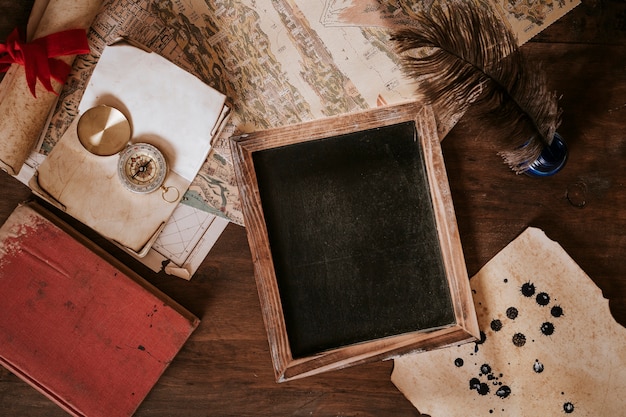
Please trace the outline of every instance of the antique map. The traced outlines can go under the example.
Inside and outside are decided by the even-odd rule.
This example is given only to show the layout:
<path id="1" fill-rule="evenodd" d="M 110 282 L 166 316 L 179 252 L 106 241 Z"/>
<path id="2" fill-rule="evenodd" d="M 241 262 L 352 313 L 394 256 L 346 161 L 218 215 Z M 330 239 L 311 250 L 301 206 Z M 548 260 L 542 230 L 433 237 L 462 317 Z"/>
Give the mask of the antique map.
<path id="1" fill-rule="evenodd" d="M 430 2 L 359 0 L 216 0 L 110 0 L 105 2 L 91 29 L 92 53 L 77 60 L 73 74 L 61 96 L 42 147 L 43 154 L 49 151 L 75 116 L 83 88 L 104 46 L 120 37 L 126 37 L 147 46 L 228 96 L 233 111 L 230 122 L 213 145 L 213 151 L 185 196 L 183 203 L 242 224 L 242 216 L 230 158 L 228 139 L 231 135 L 359 110 L 410 99 L 414 88 L 403 76 L 388 39 L 388 27 L 404 22 Z M 518 35 L 521 43 L 577 5 L 579 0 L 496 0 Z"/>
<path id="2" fill-rule="evenodd" d="M 433 0 L 418 1 L 398 0 L 105 0 L 89 32 L 92 53 L 78 57 L 51 117 L 49 128 L 44 133 L 39 153 L 45 155 L 51 150 L 76 116 L 83 91 L 104 47 L 122 38 L 138 43 L 161 55 L 227 96 L 231 114 L 228 124 L 214 140 L 209 156 L 181 201 L 187 207 L 243 225 L 243 218 L 230 153 L 229 138 L 233 135 L 400 102 L 412 98 L 415 86 L 403 76 L 399 61 L 389 40 L 389 29 L 410 20 L 411 15 L 430 5 Z M 521 44 L 577 5 L 580 0 L 494 0 L 503 16 L 510 22 Z M 442 129 L 445 133 L 455 122 L 451 120 Z M 35 168 L 40 158 L 31 158 L 31 163 Z M 161 246 L 162 253 L 170 250 Z M 203 218 L 199 215 L 185 218 Z M 193 246 L 191 237 L 188 246 Z"/>

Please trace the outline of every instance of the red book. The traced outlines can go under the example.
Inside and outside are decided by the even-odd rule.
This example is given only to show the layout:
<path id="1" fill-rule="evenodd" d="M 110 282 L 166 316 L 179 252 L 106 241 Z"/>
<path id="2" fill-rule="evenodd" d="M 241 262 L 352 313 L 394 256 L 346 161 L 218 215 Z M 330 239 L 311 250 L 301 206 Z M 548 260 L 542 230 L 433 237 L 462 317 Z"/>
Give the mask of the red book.
<path id="1" fill-rule="evenodd" d="M 89 242 L 38 205 L 31 203 L 17 208 L 0 229 L 0 363 L 47 396 L 73 416 L 131 416 L 199 323 L 197 318 L 129 270 L 111 259 L 105 261 L 106 253 L 96 248 L 87 248 Z"/>

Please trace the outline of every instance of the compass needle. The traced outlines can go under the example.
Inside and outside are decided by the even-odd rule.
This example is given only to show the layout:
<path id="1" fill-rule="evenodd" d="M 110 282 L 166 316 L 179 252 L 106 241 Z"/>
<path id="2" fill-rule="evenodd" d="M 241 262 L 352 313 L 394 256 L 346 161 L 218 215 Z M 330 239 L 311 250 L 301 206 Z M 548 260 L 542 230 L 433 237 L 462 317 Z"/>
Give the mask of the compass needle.
<path id="1" fill-rule="evenodd" d="M 169 203 L 177 202 L 181 193 L 174 187 L 167 187 L 163 185 L 167 174 L 167 163 L 162 153 L 153 145 L 146 143 L 139 143 L 129 144 L 131 137 L 131 129 L 129 121 L 123 113 L 113 107 L 102 105 L 90 109 L 83 113 L 77 124 L 77 132 L 79 140 L 85 149 L 95 155 L 102 156 L 109 156 L 119 153 L 117 175 L 123 186 L 132 192 L 142 194 L 150 193 L 160 188 L 164 190 L 162 194 L 163 199 Z"/>
<path id="2" fill-rule="evenodd" d="M 165 179 L 167 171 L 167 165 L 163 155 L 155 146 L 145 143 L 136 143 L 127 147 L 120 156 L 118 174 L 123 184 L 131 191 L 139 193 L 149 193 L 161 187 Z"/>

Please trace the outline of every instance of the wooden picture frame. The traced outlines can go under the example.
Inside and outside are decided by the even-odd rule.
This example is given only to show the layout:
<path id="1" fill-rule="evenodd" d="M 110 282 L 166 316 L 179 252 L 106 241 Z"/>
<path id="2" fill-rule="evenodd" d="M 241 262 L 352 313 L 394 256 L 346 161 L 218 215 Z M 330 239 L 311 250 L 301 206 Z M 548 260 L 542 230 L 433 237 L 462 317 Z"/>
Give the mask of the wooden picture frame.
<path id="1" fill-rule="evenodd" d="M 231 145 L 249 243 L 254 263 L 255 275 L 276 378 L 280 382 L 371 361 L 386 359 L 408 352 L 434 349 L 476 340 L 479 332 L 444 163 L 432 109 L 415 102 L 401 104 L 261 131 L 232 138 Z"/>

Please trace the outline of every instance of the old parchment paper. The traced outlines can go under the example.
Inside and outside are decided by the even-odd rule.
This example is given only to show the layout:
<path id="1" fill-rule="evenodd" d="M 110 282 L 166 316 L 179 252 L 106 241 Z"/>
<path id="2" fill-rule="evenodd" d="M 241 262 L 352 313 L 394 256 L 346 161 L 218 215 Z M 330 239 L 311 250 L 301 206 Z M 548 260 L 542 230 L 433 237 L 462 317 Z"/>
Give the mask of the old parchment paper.
<path id="1" fill-rule="evenodd" d="M 81 114 L 93 107 L 104 104 L 118 108 L 129 118 L 132 129 L 131 143 L 148 142 L 160 149 L 168 164 L 168 173 L 163 186 L 178 189 L 178 199 L 175 193 L 164 199 L 162 189 L 146 194 L 137 194 L 125 189 L 117 177 L 118 155 L 104 157 L 90 154 L 79 142 L 76 130 L 77 117 L 39 168 L 37 178 L 30 183 L 33 190 L 38 187 L 63 206 L 66 212 L 106 237 L 138 253 L 145 249 L 150 240 L 170 216 L 205 160 L 210 149 L 210 138 L 223 120 L 225 96 L 157 54 L 126 44 L 117 44 L 106 47 L 84 93 L 79 108 Z"/>
<path id="2" fill-rule="evenodd" d="M 36 144 L 46 123 L 49 114 L 57 100 L 57 95 L 47 91 L 38 81 L 36 88 L 37 99 L 32 96 L 27 85 L 23 66 L 13 64 L 0 84 L 0 145 L 0 167 L 13 175 L 17 175 Z M 87 0 L 81 1 L 59 0 L 50 0 L 35 29 L 33 38 L 39 38 L 65 29 L 89 29 L 92 22 L 103 0 Z M 71 65 L 75 59 L 73 55 L 58 58 Z M 62 84 L 52 80 L 53 87 L 57 93 L 63 88 Z"/>
<path id="3" fill-rule="evenodd" d="M 529 228 L 484 266 L 470 281 L 482 336 L 481 341 L 443 350 L 409 355 L 395 359 L 392 381 L 420 412 L 436 417 L 495 416 L 519 417 L 524 416 L 622 416 L 626 407 L 626 330 L 614 320 L 602 292 L 557 243 L 551 240 L 539 229 Z"/>

